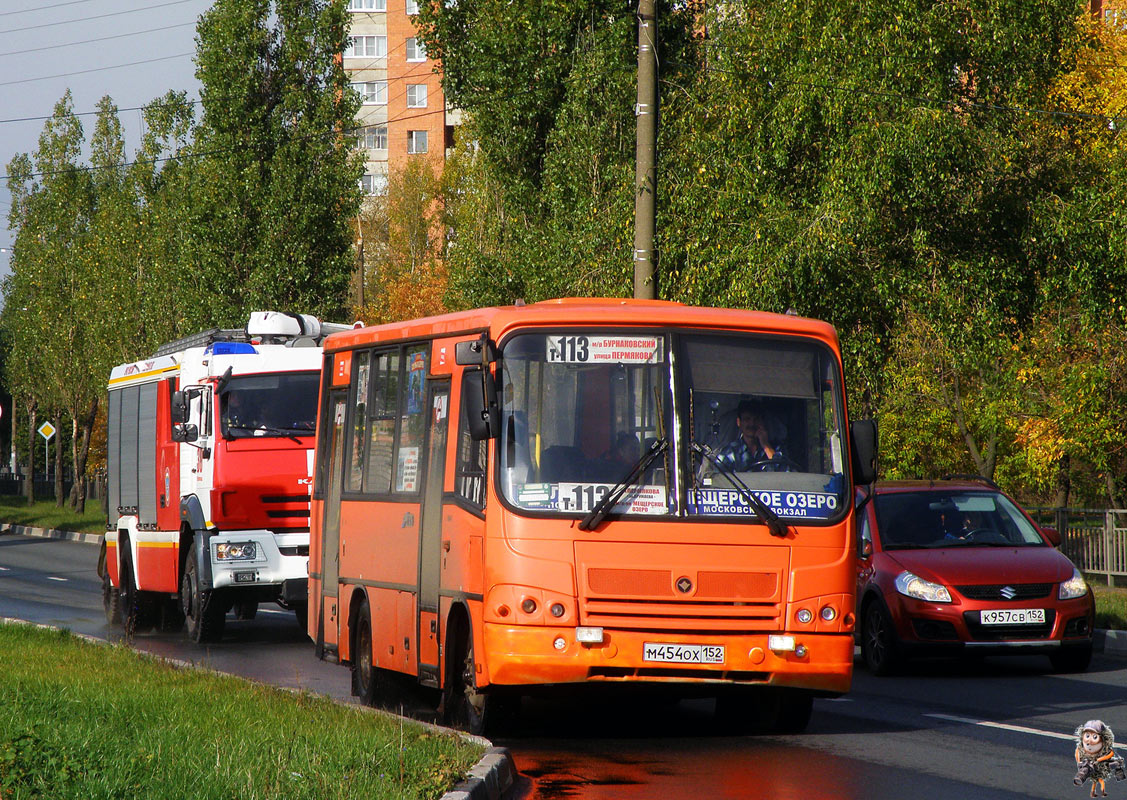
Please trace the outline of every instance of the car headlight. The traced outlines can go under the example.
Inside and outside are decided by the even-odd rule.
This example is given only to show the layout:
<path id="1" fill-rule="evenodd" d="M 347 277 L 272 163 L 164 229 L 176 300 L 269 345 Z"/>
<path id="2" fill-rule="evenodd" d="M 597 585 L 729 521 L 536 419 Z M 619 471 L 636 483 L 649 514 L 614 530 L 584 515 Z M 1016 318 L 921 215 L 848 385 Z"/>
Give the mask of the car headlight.
<path id="1" fill-rule="evenodd" d="M 1073 574 L 1071 578 L 1061 583 L 1059 589 L 1059 599 L 1064 600 L 1077 598 L 1086 595 L 1088 591 L 1088 585 L 1079 570 L 1074 567 Z"/>
<path id="2" fill-rule="evenodd" d="M 254 560 L 256 557 L 256 543 L 252 542 L 245 542 L 243 543 L 220 543 L 216 545 L 216 560 Z"/>
<path id="3" fill-rule="evenodd" d="M 923 579 L 908 571 L 904 571 L 898 575 L 895 581 L 896 589 L 903 595 L 926 601 L 940 603 L 951 603 L 950 593 L 946 587 Z"/>

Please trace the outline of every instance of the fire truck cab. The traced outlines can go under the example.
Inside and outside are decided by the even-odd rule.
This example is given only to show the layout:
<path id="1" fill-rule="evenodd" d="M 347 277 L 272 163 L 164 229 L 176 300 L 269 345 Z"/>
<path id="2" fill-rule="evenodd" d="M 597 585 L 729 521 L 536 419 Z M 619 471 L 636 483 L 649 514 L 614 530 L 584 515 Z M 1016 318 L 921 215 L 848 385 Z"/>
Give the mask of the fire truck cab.
<path id="1" fill-rule="evenodd" d="M 309 316 L 256 311 L 242 330 L 215 329 L 167 343 L 152 358 L 115 367 L 109 379 L 107 457 L 109 476 L 107 529 L 100 564 L 105 612 L 110 624 L 122 623 L 129 634 L 157 627 L 168 632 L 186 626 L 189 637 L 197 642 L 214 641 L 222 635 L 229 610 L 242 619 L 253 619 L 260 602 L 274 602 L 294 611 L 303 626 L 306 612 L 311 472 L 323 336 L 351 326 L 324 324 Z"/>

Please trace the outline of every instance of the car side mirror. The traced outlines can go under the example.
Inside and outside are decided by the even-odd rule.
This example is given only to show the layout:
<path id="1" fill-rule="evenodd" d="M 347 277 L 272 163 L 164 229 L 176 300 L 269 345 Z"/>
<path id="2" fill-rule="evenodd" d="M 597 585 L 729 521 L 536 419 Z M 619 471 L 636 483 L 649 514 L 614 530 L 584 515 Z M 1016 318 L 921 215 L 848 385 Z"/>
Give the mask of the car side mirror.
<path id="1" fill-rule="evenodd" d="M 877 429 L 876 422 L 871 419 L 853 420 L 850 424 L 851 458 L 853 477 L 855 485 L 865 485 L 872 484 L 877 478 Z"/>
<path id="2" fill-rule="evenodd" d="M 171 437 L 174 442 L 183 443 L 188 443 L 195 442 L 199 437 L 197 424 L 179 423 L 173 425 Z"/>
<path id="3" fill-rule="evenodd" d="M 1053 547 L 1059 548 L 1062 542 L 1062 538 L 1059 532 L 1055 527 L 1040 527 L 1041 531 Z"/>
<path id="4" fill-rule="evenodd" d="M 873 545 L 871 540 L 867 539 L 860 540 L 859 549 L 859 555 L 863 560 L 871 557 L 873 553 Z"/>

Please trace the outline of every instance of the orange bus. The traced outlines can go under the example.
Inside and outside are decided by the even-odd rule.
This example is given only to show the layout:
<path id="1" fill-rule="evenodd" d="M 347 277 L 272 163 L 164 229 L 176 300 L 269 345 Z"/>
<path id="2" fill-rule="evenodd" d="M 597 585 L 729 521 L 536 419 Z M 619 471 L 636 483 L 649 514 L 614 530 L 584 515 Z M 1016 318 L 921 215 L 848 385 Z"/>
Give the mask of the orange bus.
<path id="1" fill-rule="evenodd" d="M 326 338 L 311 522 L 308 629 L 319 657 L 351 666 L 354 692 L 369 704 L 402 683 L 433 688 L 444 720 L 475 732 L 511 712 L 519 698 L 544 689 L 596 684 L 717 697 L 717 717 L 746 726 L 798 731 L 807 725 L 815 695 L 832 696 L 848 691 L 852 677 L 855 580 L 853 490 L 874 477 L 876 428 L 866 420 L 848 425 L 838 336 L 829 324 L 796 316 L 619 299 L 566 299 L 469 311 L 339 333 Z"/>

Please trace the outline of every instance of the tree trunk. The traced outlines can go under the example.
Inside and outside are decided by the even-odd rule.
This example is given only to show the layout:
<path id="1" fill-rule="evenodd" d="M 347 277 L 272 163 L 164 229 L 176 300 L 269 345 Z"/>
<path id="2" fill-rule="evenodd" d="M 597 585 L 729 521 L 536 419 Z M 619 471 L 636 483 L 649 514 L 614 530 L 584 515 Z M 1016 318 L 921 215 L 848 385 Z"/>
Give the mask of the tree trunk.
<path id="1" fill-rule="evenodd" d="M 1062 455 L 1057 464 L 1056 487 L 1056 496 L 1054 505 L 1058 508 L 1067 508 L 1070 492 L 1070 457 L 1067 453 Z"/>
<path id="2" fill-rule="evenodd" d="M 35 503 L 35 493 L 34 480 L 37 427 L 37 402 L 33 400 L 29 405 L 28 413 L 29 423 L 29 450 L 26 481 L 25 479 L 27 501 L 29 506 Z"/>
<path id="3" fill-rule="evenodd" d="M 1106 476 L 1106 486 L 1108 494 L 1110 508 L 1119 509 L 1122 507 L 1119 501 L 1116 483 L 1114 476 L 1109 472 Z"/>
<path id="4" fill-rule="evenodd" d="M 87 496 L 86 467 L 88 459 L 93 426 L 95 424 L 99 401 L 96 396 L 91 402 L 89 410 L 81 420 L 73 420 L 75 431 L 72 441 L 72 459 L 74 466 L 74 483 L 71 494 L 71 505 L 80 514 L 84 513 Z"/>
<path id="5" fill-rule="evenodd" d="M 55 437 L 55 445 L 54 484 L 56 507 L 62 508 L 65 502 L 63 475 L 63 449 L 61 433 L 61 420 L 57 415 L 54 424 L 56 430 Z"/>

